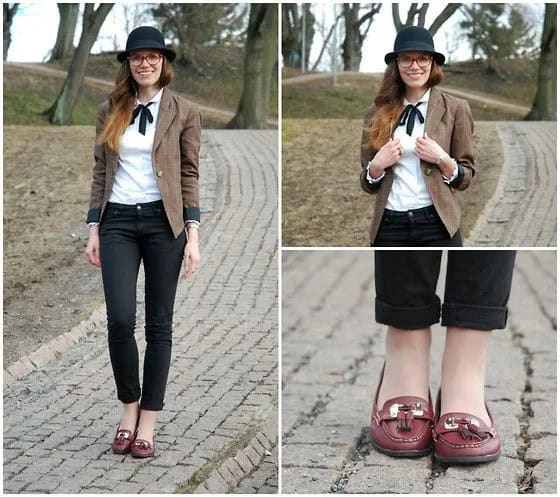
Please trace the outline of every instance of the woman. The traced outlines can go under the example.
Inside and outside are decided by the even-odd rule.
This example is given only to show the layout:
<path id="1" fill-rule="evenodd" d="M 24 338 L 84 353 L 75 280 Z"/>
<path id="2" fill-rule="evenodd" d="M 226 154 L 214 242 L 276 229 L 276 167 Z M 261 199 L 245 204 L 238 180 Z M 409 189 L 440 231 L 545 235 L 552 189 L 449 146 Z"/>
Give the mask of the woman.
<path id="1" fill-rule="evenodd" d="M 500 440 L 484 398 L 486 352 L 492 330 L 505 327 L 516 251 L 449 251 L 446 278 L 445 301 L 442 307 L 435 292 L 440 267 L 441 251 L 393 251 L 381 250 L 375 252 L 376 321 L 388 325 L 385 361 L 375 396 L 370 431 L 374 447 L 382 453 L 397 457 L 414 457 L 426 455 L 434 450 L 436 460 L 448 464 L 471 464 L 496 460 L 500 453 Z M 440 309 L 442 325 L 447 327 L 441 374 L 441 387 L 434 410 L 429 389 L 429 373 L 431 334 L 430 326 L 440 321 Z"/>
<path id="2" fill-rule="evenodd" d="M 441 66 L 445 60 L 444 55 L 435 51 L 431 34 L 422 27 L 410 26 L 397 33 L 393 51 L 384 57 L 388 66 L 374 105 L 367 110 L 362 138 L 361 159 L 362 166 L 361 185 L 366 192 L 377 195 L 370 231 L 370 245 L 375 246 L 461 246 L 460 221 L 460 210 L 451 189 L 466 189 L 475 171 L 472 149 L 473 122 L 468 102 L 443 93 L 435 87 L 443 78 Z"/>
<path id="3" fill-rule="evenodd" d="M 133 30 L 128 37 L 125 51 L 118 54 L 117 58 L 122 64 L 117 74 L 115 87 L 106 102 L 101 105 L 97 123 L 97 136 L 94 150 L 95 162 L 87 222 L 90 230 L 86 253 L 91 264 L 101 268 L 107 309 L 109 351 L 119 399 L 122 403 L 123 409 L 112 447 L 115 453 L 122 454 L 130 452 L 136 457 L 151 457 L 155 451 L 153 432 L 158 412 L 162 409 L 171 355 L 173 306 L 182 260 L 185 267 L 183 277 L 188 278 L 199 266 L 198 232 L 200 216 L 198 201 L 198 166 L 201 124 L 200 113 L 193 105 L 165 88 L 173 79 L 172 63 L 176 52 L 166 48 L 162 34 L 156 28 L 143 26 Z M 136 308 L 136 283 L 141 260 L 145 271 L 146 346 L 142 391 L 139 380 L 138 350 L 134 336 Z"/>

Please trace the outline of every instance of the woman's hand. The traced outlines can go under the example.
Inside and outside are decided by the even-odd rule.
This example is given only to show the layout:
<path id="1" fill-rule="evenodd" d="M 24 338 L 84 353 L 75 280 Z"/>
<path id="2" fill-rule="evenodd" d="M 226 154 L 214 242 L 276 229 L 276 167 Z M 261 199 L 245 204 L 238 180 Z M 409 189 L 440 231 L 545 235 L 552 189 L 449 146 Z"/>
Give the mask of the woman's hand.
<path id="1" fill-rule="evenodd" d="M 425 132 L 423 138 L 417 138 L 416 142 L 415 153 L 419 158 L 427 162 L 432 163 L 437 165 L 444 177 L 448 178 L 452 176 L 456 166 L 453 160 L 445 150 L 435 141 L 428 136 Z"/>
<path id="2" fill-rule="evenodd" d="M 100 256 L 99 226 L 100 225 L 94 225 L 89 228 L 89 236 L 88 241 L 85 252 L 87 256 L 90 263 L 95 266 L 99 268 L 101 267 Z"/>
<path id="3" fill-rule="evenodd" d="M 415 154 L 421 159 L 427 162 L 435 164 L 437 163 L 440 156 L 442 159 L 448 156 L 448 155 L 437 142 L 432 139 L 424 132 L 424 136 L 416 139 Z"/>
<path id="4" fill-rule="evenodd" d="M 185 279 L 189 278 L 198 268 L 200 263 L 200 257 L 198 239 L 198 229 L 194 228 L 188 228 L 188 240 L 184 252 L 184 271 L 182 277 Z"/>
<path id="5" fill-rule="evenodd" d="M 394 139 L 391 138 L 387 143 L 380 148 L 373 159 L 370 163 L 370 177 L 375 178 L 381 176 L 382 172 L 389 167 L 395 164 L 401 157 L 403 152 L 403 148 L 398 138 Z"/>

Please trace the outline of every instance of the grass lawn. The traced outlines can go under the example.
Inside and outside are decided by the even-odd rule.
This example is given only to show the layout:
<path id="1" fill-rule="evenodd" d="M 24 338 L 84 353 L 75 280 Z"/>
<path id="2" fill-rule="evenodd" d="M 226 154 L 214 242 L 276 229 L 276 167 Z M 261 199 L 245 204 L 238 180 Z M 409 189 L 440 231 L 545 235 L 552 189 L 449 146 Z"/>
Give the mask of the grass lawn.
<path id="1" fill-rule="evenodd" d="M 178 62 L 174 63 L 175 78 L 169 88 L 178 92 L 198 103 L 224 110 L 235 112 L 242 92 L 243 82 L 243 48 L 227 47 L 202 47 L 198 53 L 200 73 Z M 4 73 L 4 124 L 48 125 L 47 120 L 41 116 L 41 112 L 52 105 L 63 83 L 63 78 L 5 65 L 3 69 Z M 81 95 L 73 116 L 74 124 L 90 125 L 95 122 L 98 106 L 107 96 L 110 90 L 91 84 L 84 84 Z M 86 76 L 110 81 L 114 81 L 119 65 L 113 52 L 89 56 Z M 203 112 L 204 128 L 223 128 L 230 118 L 208 112 Z M 269 105 L 269 118 L 278 118 L 278 97 L 277 78 L 273 76 Z M 50 65 L 50 67 L 66 71 L 71 61 L 67 60 L 60 63 Z"/>
<path id="2" fill-rule="evenodd" d="M 359 184 L 360 163 L 359 152 L 362 121 L 354 119 L 284 119 L 282 133 L 283 154 L 282 177 L 282 240 L 284 246 L 369 246 L 368 232 L 373 210 L 374 197 L 363 192 Z M 475 154 L 477 173 L 469 188 L 463 192 L 455 192 L 463 213 L 462 226 L 463 238 L 467 237 L 484 205 L 494 192 L 501 170 L 503 159 L 501 144 L 494 124 L 478 122 L 475 129 Z"/>

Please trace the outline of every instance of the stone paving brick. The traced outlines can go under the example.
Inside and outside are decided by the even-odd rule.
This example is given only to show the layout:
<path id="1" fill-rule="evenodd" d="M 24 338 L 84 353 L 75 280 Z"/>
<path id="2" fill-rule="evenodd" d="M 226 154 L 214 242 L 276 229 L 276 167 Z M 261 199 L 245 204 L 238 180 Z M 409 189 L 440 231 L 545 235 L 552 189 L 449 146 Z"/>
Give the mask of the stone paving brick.
<path id="1" fill-rule="evenodd" d="M 544 247 L 556 245 L 557 220 L 556 215 L 556 123 L 530 122 L 495 122 L 504 147 L 503 171 L 494 195 L 487 204 L 465 243 L 469 246 L 528 247 Z"/>
<path id="2" fill-rule="evenodd" d="M 282 412 L 283 448 L 282 493 L 325 493 L 330 491 L 349 493 L 518 493 L 533 474 L 531 491 L 542 493 L 556 488 L 556 475 L 548 469 L 556 467 L 556 418 L 554 414 L 550 435 L 546 435 L 547 426 L 556 410 L 555 358 L 556 342 L 556 256 L 554 251 L 531 251 L 518 253 L 510 302 L 508 328 L 493 333 L 488 356 L 486 396 L 502 440 L 502 457 L 495 463 L 461 468 L 450 467 L 443 470 L 428 457 L 409 461 L 397 460 L 375 452 L 367 434 L 371 411 L 371 403 L 383 361 L 385 329 L 374 322 L 373 256 L 372 252 L 292 252 L 283 253 L 283 331 L 283 385 Z M 444 344 L 445 329 L 435 325 L 432 332 L 431 387 L 434 397 L 440 385 L 440 362 Z M 443 273 L 437 291 L 443 297 Z M 529 445 L 522 445 L 524 429 Z M 524 392 L 529 383 L 531 392 Z"/>
<path id="3" fill-rule="evenodd" d="M 107 350 L 105 308 L 98 309 L 79 331 L 83 336 L 58 357 L 26 374 L 26 360 L 14 367 L 22 370 L 21 379 L 4 386 L 4 437 L 12 446 L 5 448 L 4 473 L 10 476 L 4 487 L 18 492 L 41 479 L 49 492 L 68 493 L 96 492 L 105 489 L 112 493 L 137 493 L 151 489 L 170 492 L 213 458 L 241 432 L 246 432 L 256 414 L 266 412 L 276 401 L 277 369 L 277 267 L 278 222 L 277 217 L 277 131 L 254 131 L 204 130 L 201 159 L 201 193 L 205 201 L 200 238 L 203 263 L 193 280 L 179 282 L 175 305 L 174 348 L 165 408 L 156 427 L 157 458 L 141 462 L 111 453 L 110 446 L 118 420 L 118 404 Z M 143 303 L 138 306 L 137 325 L 139 354 L 143 357 L 145 342 L 142 332 L 145 322 Z M 59 463 L 57 467 L 40 466 L 46 472 L 39 478 L 34 465 L 46 455 Z M 73 479 L 63 479 L 62 468 L 73 468 Z M 143 274 L 140 270 L 138 297 L 142 301 Z M 207 483 L 213 489 L 224 488 L 222 483 L 216 481 Z M 147 483 L 158 476 L 157 487 Z M 260 456 L 254 452 L 255 465 L 260 463 Z"/>

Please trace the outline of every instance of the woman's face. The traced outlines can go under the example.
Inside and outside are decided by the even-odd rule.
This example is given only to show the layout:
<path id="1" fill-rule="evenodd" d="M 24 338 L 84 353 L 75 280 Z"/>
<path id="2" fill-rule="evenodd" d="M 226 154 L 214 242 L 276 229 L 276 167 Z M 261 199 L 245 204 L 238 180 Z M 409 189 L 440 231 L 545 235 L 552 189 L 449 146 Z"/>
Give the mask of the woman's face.
<path id="1" fill-rule="evenodd" d="M 406 52 L 400 53 L 397 57 L 397 64 L 401 78 L 407 87 L 412 88 L 425 88 L 430 75 L 432 64 L 433 63 L 431 55 L 426 52 L 413 51 L 415 52 Z"/>
<path id="2" fill-rule="evenodd" d="M 132 52 L 131 52 L 128 58 L 131 72 L 134 79 L 139 86 L 144 87 L 150 87 L 158 85 L 161 74 L 163 61 L 163 55 L 156 50 L 137 50 Z"/>

